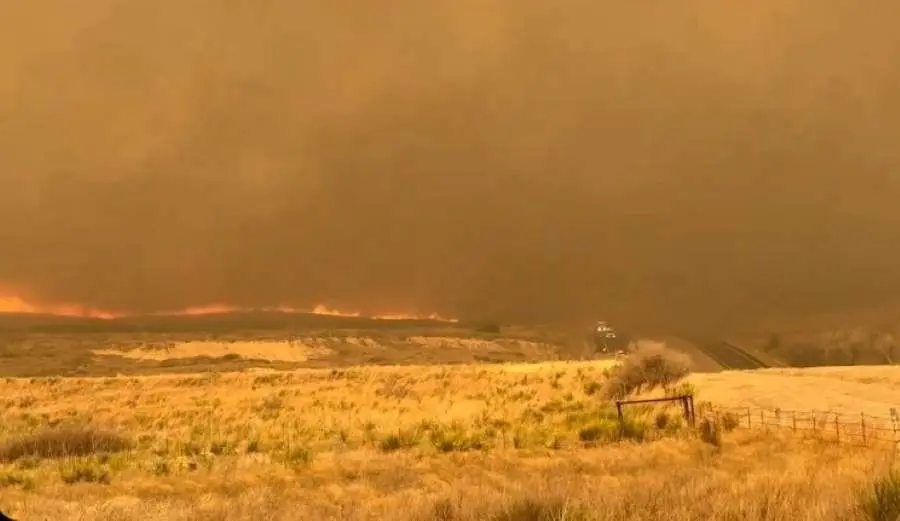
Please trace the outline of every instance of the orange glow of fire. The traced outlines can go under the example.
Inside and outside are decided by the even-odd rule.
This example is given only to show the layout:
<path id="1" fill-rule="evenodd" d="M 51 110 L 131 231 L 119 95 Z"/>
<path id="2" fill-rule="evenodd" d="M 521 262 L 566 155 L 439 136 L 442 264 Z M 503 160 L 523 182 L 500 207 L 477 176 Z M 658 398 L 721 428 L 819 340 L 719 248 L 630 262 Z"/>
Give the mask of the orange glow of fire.
<path id="1" fill-rule="evenodd" d="M 314 307 L 312 314 L 331 316 L 344 317 L 359 317 L 362 315 L 358 312 L 350 312 L 342 311 L 330 308 L 321 304 Z"/>
<path id="2" fill-rule="evenodd" d="M 369 317 L 378 320 L 424 320 L 454 323 L 458 323 L 458 319 L 444 317 L 438 314 L 434 313 L 426 315 L 409 314 L 401 313 L 390 313 L 375 315 Z"/>
<path id="3" fill-rule="evenodd" d="M 68 317 L 94 318 L 103 319 L 112 319 L 121 317 L 122 315 L 79 305 L 35 306 L 18 297 L 8 297 L 0 296 L 0 313 L 44 314 Z"/>
<path id="4" fill-rule="evenodd" d="M 424 320 L 457 323 L 457 319 L 443 317 L 434 313 L 425 315 L 409 313 L 388 313 L 365 316 L 361 313 L 335 309 L 324 305 L 317 305 L 311 310 L 303 310 L 287 306 L 280 306 L 257 308 L 242 307 L 223 304 L 212 304 L 210 305 L 189 307 L 181 310 L 153 313 L 159 316 L 196 316 L 260 311 L 296 314 L 310 314 L 328 316 L 352 318 L 356 317 L 380 320 Z M 128 317 L 128 314 L 111 312 L 80 305 L 62 305 L 40 306 L 30 303 L 21 297 L 0 296 L 0 313 L 39 314 L 81 318 L 112 319 Z"/>

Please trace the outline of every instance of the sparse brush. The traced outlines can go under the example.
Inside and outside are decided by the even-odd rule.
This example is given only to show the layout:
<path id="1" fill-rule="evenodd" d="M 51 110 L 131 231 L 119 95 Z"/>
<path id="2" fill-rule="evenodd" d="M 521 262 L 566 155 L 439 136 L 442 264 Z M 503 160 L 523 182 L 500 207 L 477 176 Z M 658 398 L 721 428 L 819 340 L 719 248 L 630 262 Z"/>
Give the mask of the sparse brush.
<path id="1" fill-rule="evenodd" d="M 698 429 L 701 440 L 713 446 L 717 447 L 721 446 L 722 441 L 721 432 L 718 425 L 713 421 L 705 417 L 699 424 Z"/>
<path id="2" fill-rule="evenodd" d="M 417 446 L 421 440 L 421 433 L 416 430 L 410 430 L 401 430 L 396 433 L 390 434 L 379 442 L 379 449 L 383 452 L 393 452 L 398 450 L 411 448 Z"/>
<path id="3" fill-rule="evenodd" d="M 0 461 L 12 462 L 24 457 L 49 458 L 60 458 L 119 452 L 129 449 L 132 445 L 131 441 L 113 432 L 102 431 L 88 426 L 60 426 L 52 428 L 46 428 L 29 435 L 25 435 L 7 440 L 0 446 Z"/>
<path id="4" fill-rule="evenodd" d="M 110 483 L 111 479 L 109 470 L 94 461 L 82 459 L 76 459 L 63 465 L 60 470 L 60 476 L 63 482 L 67 484 L 73 484 L 81 482 L 88 483 L 97 483 L 106 484 Z"/>
<path id="5" fill-rule="evenodd" d="M 655 421 L 656 428 L 660 430 L 665 430 L 669 423 L 669 416 L 666 412 L 662 411 L 657 414 Z"/>
<path id="6" fill-rule="evenodd" d="M 292 465 L 303 466 L 309 465 L 313 459 L 313 454 L 307 447 L 294 447 L 285 454 L 285 462 Z"/>
<path id="7" fill-rule="evenodd" d="M 490 516 L 490 521 L 586 521 L 588 517 L 587 513 L 576 505 L 564 500 L 545 500 L 526 498 L 511 503 L 494 515 Z"/>
<path id="8" fill-rule="evenodd" d="M 473 509 L 460 500 L 439 499 L 434 502 L 424 514 L 416 517 L 416 521 L 471 521 L 475 520 L 496 521 L 586 521 L 591 518 L 583 507 L 566 499 L 548 498 L 537 498 L 525 497 L 506 501 L 498 505 L 484 506 Z"/>
<path id="9" fill-rule="evenodd" d="M 24 487 L 29 484 L 29 480 L 22 472 L 5 472 L 0 474 L 0 489 L 7 487 L 22 486 Z"/>
<path id="10" fill-rule="evenodd" d="M 441 426 L 434 429 L 430 432 L 430 440 L 434 447 L 440 452 L 462 452 L 480 450 L 487 448 L 489 444 L 487 433 L 478 431 L 471 431 L 460 425 L 455 424 L 448 426 Z"/>
<path id="11" fill-rule="evenodd" d="M 867 521 L 896 521 L 900 516 L 900 473 L 895 471 L 878 479 L 871 485 L 860 493 L 859 502 L 859 510 L 862 517 Z"/>
<path id="12" fill-rule="evenodd" d="M 729 432 L 735 429 L 740 426 L 740 417 L 736 414 L 732 412 L 727 412 L 720 416 L 719 422 L 721 426 L 724 431 Z"/>
<path id="13" fill-rule="evenodd" d="M 602 383 L 592 381 L 584 384 L 584 390 L 585 394 L 589 395 L 593 395 L 603 390 L 604 387 Z"/>

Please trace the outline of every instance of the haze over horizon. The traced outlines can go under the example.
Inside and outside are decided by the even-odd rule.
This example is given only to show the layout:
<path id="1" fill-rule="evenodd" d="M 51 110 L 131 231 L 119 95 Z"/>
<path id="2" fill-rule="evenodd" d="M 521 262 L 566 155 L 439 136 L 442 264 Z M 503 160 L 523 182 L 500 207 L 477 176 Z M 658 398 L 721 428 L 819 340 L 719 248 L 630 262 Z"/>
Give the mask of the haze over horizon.
<path id="1" fill-rule="evenodd" d="M 739 315 L 808 312 L 894 303 L 900 293 L 897 234 L 900 194 L 900 33 L 892 27 L 900 8 L 890 3 L 867 10 L 848 0 L 775 0 L 727 5 L 711 0 L 672 3 L 503 0 L 360 2 L 214 1 L 35 0 L 4 5 L 0 39 L 0 294 L 40 303 L 73 303 L 104 310 L 148 312 L 219 303 L 252 307 L 287 305 L 305 309 L 319 304 L 371 314 L 398 311 L 515 321 L 548 321 L 605 317 L 630 322 L 720 321 Z"/>

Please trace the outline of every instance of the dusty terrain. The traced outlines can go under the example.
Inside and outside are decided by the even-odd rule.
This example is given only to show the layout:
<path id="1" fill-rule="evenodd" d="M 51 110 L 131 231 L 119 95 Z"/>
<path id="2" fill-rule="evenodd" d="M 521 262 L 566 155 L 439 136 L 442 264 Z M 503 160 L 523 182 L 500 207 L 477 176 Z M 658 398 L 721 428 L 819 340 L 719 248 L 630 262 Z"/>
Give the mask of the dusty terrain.
<path id="1" fill-rule="evenodd" d="M 372 320 L 357 318 L 277 314 L 261 314 L 233 317 L 227 316 L 179 317 L 138 321 L 134 319 L 111 321 L 0 315 L 0 376 L 16 377 L 149 375 L 163 373 L 192 373 L 208 371 L 239 371 L 254 368 L 289 370 L 304 368 L 323 368 L 389 365 L 545 361 L 594 357 L 594 349 L 587 345 L 585 332 L 562 333 L 544 328 L 504 326 L 501 335 L 496 325 L 443 323 L 425 320 Z"/>
<path id="2" fill-rule="evenodd" d="M 876 519 L 859 510 L 861 490 L 887 471 L 892 459 L 880 450 L 846 446 L 785 434 L 740 429 L 727 433 L 718 447 L 681 426 L 677 410 L 667 410 L 668 423 L 660 427 L 654 419 L 662 409 L 644 410 L 648 423 L 635 422 L 625 442 L 613 442 L 618 424 L 597 392 L 610 361 L 491 365 L 397 366 L 100 378 L 5 379 L 0 385 L 0 423 L 5 444 L 0 450 L 0 506 L 18 519 L 176 520 L 301 519 L 493 520 L 693 519 L 803 520 Z M 728 405 L 767 406 L 786 403 L 806 408 L 844 407 L 882 412 L 898 394 L 899 372 L 891 368 L 848 368 L 693 375 L 691 379 L 700 399 Z M 49 425 L 91 425 L 91 447 L 80 456 L 61 457 L 39 444 L 16 455 L 16 442 L 33 440 Z M 68 435 L 70 452 L 79 452 L 81 430 Z"/>

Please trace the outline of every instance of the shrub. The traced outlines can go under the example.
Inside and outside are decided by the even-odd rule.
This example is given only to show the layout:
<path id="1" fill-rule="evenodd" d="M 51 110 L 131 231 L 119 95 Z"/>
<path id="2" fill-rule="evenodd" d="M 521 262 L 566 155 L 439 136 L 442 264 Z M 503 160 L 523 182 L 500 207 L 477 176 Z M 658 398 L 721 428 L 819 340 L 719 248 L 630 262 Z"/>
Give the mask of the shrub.
<path id="1" fill-rule="evenodd" d="M 461 452 L 481 450 L 489 447 L 489 443 L 490 433 L 477 430 L 470 430 L 459 424 L 452 424 L 450 425 L 434 425 L 430 430 L 430 441 L 436 450 L 446 453 L 453 452 Z"/>
<path id="2" fill-rule="evenodd" d="M 99 466 L 96 462 L 88 460 L 75 460 L 62 467 L 60 472 L 62 481 L 67 484 L 74 484 L 79 482 L 108 484 L 110 481 L 110 474 L 107 468 Z"/>
<path id="3" fill-rule="evenodd" d="M 587 443 L 606 443 L 624 440 L 643 441 L 647 438 L 647 434 L 648 426 L 644 423 L 630 419 L 626 417 L 623 422 L 609 419 L 600 419 L 591 423 L 580 429 L 578 434 L 581 441 Z"/>
<path id="4" fill-rule="evenodd" d="M 631 420 L 627 419 L 621 425 L 621 429 L 619 434 L 621 440 L 629 440 L 641 442 L 647 440 L 647 424 L 640 422 Z"/>
<path id="5" fill-rule="evenodd" d="M 418 431 L 412 430 L 403 430 L 390 434 L 379 442 L 379 447 L 382 452 L 393 452 L 398 450 L 416 447 L 420 442 L 420 435 Z"/>
<path id="6" fill-rule="evenodd" d="M 567 501 L 557 500 L 541 500 L 528 498 L 514 501 L 501 511 L 490 517 L 490 521 L 582 521 L 588 519 L 587 513 L 583 510 Z"/>
<path id="7" fill-rule="evenodd" d="M 896 521 L 900 516 L 900 474 L 895 471 L 875 481 L 871 486 L 860 493 L 858 505 L 862 518 L 868 521 Z"/>
<path id="8" fill-rule="evenodd" d="M 720 423 L 723 430 L 729 432 L 735 429 L 740 426 L 740 417 L 736 414 L 732 412 L 725 412 L 720 418 Z"/>
<path id="9" fill-rule="evenodd" d="M 604 422 L 599 422 L 592 425 L 586 426 L 579 431 L 579 437 L 582 442 L 590 442 L 609 441 L 615 438 L 619 429 L 617 425 Z"/>
<path id="10" fill-rule="evenodd" d="M 102 431 L 86 426 L 61 426 L 54 428 L 48 428 L 29 435 L 10 439 L 0 445 L 0 461 L 7 462 L 13 462 L 21 458 L 31 457 L 40 458 L 52 458 L 56 459 L 77 456 L 86 456 L 96 454 L 120 452 L 131 448 L 131 442 L 125 438 L 115 433 Z"/>
<path id="11" fill-rule="evenodd" d="M 589 395 L 593 395 L 603 390 L 603 385 L 597 382 L 592 381 L 584 384 L 584 390 L 585 394 Z"/>
<path id="12" fill-rule="evenodd" d="M 285 455 L 285 461 L 290 464 L 303 466 L 308 465 L 313 461 L 313 453 L 306 447 L 301 446 L 299 447 L 295 447 L 289 450 Z"/>
<path id="13" fill-rule="evenodd" d="M 19 472 L 9 472 L 5 473 L 0 473 L 0 488 L 18 486 L 27 487 L 30 481 L 25 475 Z"/>
<path id="14" fill-rule="evenodd" d="M 716 423 L 707 419 L 703 419 L 698 426 L 701 440 L 716 447 L 721 446 L 722 441 L 720 429 Z"/>
<path id="15" fill-rule="evenodd" d="M 660 430 L 665 430 L 669 423 L 669 417 L 667 413 L 662 411 L 657 414 L 655 421 L 656 428 Z"/>
<path id="16" fill-rule="evenodd" d="M 528 497 L 515 499 L 496 506 L 484 506 L 473 508 L 469 507 L 459 499 L 451 500 L 441 499 L 432 504 L 431 508 L 414 518 L 418 521 L 469 521 L 475 519 L 490 521 L 585 521 L 591 517 L 583 507 L 567 500 L 553 497 L 545 498 L 540 497 L 536 498 Z"/>
<path id="17" fill-rule="evenodd" d="M 654 343 L 641 346 L 610 371 L 604 390 L 605 397 L 612 399 L 621 399 L 631 394 L 660 387 L 667 389 L 690 374 L 690 360 L 688 356 L 668 348 L 664 344 Z"/>

